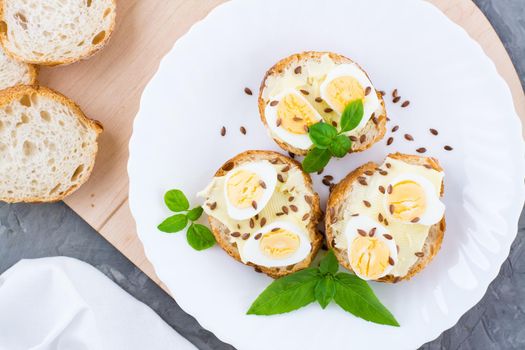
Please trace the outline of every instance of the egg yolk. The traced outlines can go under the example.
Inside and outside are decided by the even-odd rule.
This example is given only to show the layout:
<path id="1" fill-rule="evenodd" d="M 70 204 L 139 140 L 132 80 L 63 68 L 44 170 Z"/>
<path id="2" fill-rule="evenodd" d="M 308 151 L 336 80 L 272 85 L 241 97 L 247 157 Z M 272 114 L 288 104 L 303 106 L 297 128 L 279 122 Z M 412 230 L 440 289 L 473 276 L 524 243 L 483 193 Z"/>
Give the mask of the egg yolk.
<path id="1" fill-rule="evenodd" d="M 328 85 L 326 89 L 326 92 L 333 107 L 337 110 L 342 112 L 349 103 L 355 100 L 364 99 L 365 95 L 365 90 L 358 80 L 352 77 L 348 76 L 344 76 L 333 79 Z"/>
<path id="2" fill-rule="evenodd" d="M 277 259 L 282 259 L 286 258 L 290 256 L 298 250 L 300 244 L 300 240 L 298 235 L 287 230 L 279 228 L 265 234 L 260 240 L 259 247 L 263 254 L 270 258 Z"/>
<path id="3" fill-rule="evenodd" d="M 426 196 L 423 187 L 414 181 L 403 181 L 395 184 L 392 188 L 392 192 L 389 196 L 387 202 L 392 216 L 403 221 L 411 221 L 417 218 L 420 218 L 426 209 Z"/>
<path id="4" fill-rule="evenodd" d="M 264 189 L 262 188 L 259 176 L 253 172 L 245 170 L 237 170 L 229 179 L 227 185 L 227 194 L 229 202 L 234 206 L 238 208 L 247 208 L 252 206 L 259 201 L 263 194 Z"/>
<path id="5" fill-rule="evenodd" d="M 355 272 L 362 276 L 364 276 L 372 279 L 381 277 L 385 270 L 389 265 L 390 252 L 386 243 L 375 237 L 358 237 L 352 241 L 349 251 L 350 263 Z"/>
<path id="6" fill-rule="evenodd" d="M 294 94 L 288 94 L 281 99 L 277 109 L 278 123 L 281 127 L 294 134 L 306 134 L 308 131 L 307 127 L 317 122 L 315 111 L 308 103 L 296 95 Z"/>

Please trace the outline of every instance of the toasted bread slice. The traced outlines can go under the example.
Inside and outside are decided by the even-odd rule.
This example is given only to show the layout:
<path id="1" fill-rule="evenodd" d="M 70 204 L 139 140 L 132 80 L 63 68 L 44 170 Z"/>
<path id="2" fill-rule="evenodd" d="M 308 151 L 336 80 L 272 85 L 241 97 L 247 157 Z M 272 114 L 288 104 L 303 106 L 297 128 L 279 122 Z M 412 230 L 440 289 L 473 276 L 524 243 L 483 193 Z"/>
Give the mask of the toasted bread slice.
<path id="1" fill-rule="evenodd" d="M 340 249 L 335 246 L 335 238 L 344 233 L 334 229 L 333 223 L 345 220 L 344 213 L 344 207 L 345 203 L 355 200 L 363 201 L 363 198 L 355 199 L 351 197 L 353 186 L 359 186 L 358 182 L 361 177 L 376 171 L 378 165 L 372 162 L 363 165 L 347 175 L 344 179 L 336 185 L 330 195 L 327 205 L 326 220 L 326 234 L 327 244 L 334 252 L 340 264 L 348 270 L 352 270 L 348 257 L 347 249 Z M 441 221 L 431 226 L 422 250 L 422 254 L 410 268 L 407 274 L 403 276 L 387 275 L 377 280 L 380 282 L 395 283 L 402 280 L 408 280 L 427 266 L 440 249 L 446 226 L 444 215 Z M 414 165 L 419 165 L 439 171 L 443 171 L 438 162 L 435 158 L 397 153 L 395 154 L 390 154 L 389 157 L 395 159 Z M 444 185 L 442 181 L 441 186 L 441 196 L 444 192 Z"/>
<path id="2" fill-rule="evenodd" d="M 48 202 L 61 200 L 82 185 L 88 178 L 93 168 L 97 151 L 97 138 L 103 127 L 97 122 L 87 118 L 76 104 L 64 96 L 50 89 L 44 87 L 20 85 L 0 92 L 0 200 L 8 202 Z"/>
<path id="3" fill-rule="evenodd" d="M 336 65 L 345 64 L 356 64 L 364 73 L 364 70 L 356 63 L 350 59 L 341 55 L 330 52 L 307 51 L 289 56 L 279 61 L 267 71 L 260 87 L 258 102 L 259 111 L 261 119 L 268 130 L 270 131 L 265 113 L 267 105 L 272 102 L 265 92 L 267 85 L 269 79 L 278 79 L 283 77 L 286 73 L 292 71 L 302 75 L 305 71 L 304 66 L 310 61 L 320 62 L 323 56 L 327 55 Z M 387 115 L 384 101 L 382 95 L 376 91 L 380 106 L 380 112 L 376 113 L 374 117 L 369 119 L 365 127 L 352 137 L 352 145 L 351 152 L 359 152 L 364 151 L 383 138 L 386 131 L 386 127 Z M 306 155 L 309 151 L 298 148 L 284 141 L 275 135 L 271 133 L 273 139 L 283 149 L 298 155 Z M 312 107 L 322 114 L 322 111 L 330 107 L 327 103 L 320 100 L 322 102 L 311 102 Z M 314 99 L 316 96 L 309 95 L 308 98 Z"/>
<path id="4" fill-rule="evenodd" d="M 37 73 L 36 68 L 32 65 L 20 62 L 8 56 L 4 51 L 5 50 L 0 49 L 0 90 L 2 90 L 13 86 L 20 85 L 32 85 L 36 83 Z"/>
<path id="5" fill-rule="evenodd" d="M 308 192 L 301 195 L 309 198 L 308 202 L 310 209 L 308 215 L 308 219 L 304 220 L 311 243 L 311 250 L 307 257 L 303 260 L 293 265 L 278 267 L 269 267 L 261 266 L 248 262 L 247 265 L 254 267 L 256 271 L 264 273 L 274 278 L 280 277 L 308 267 L 314 258 L 322 243 L 323 237 L 317 228 L 321 215 L 319 197 L 312 187 L 312 182 L 310 176 L 302 170 L 300 163 L 277 152 L 253 150 L 244 152 L 227 161 L 215 174 L 216 178 L 224 176 L 231 170 L 238 166 L 248 162 L 267 160 L 283 168 L 288 166 L 291 170 L 298 169 L 302 174 L 302 178 Z M 239 261 L 242 262 L 236 243 L 231 241 L 230 231 L 224 223 L 220 221 L 212 215 L 208 215 L 209 222 L 214 235 L 218 243 L 230 256 Z M 289 215 L 293 215 L 292 210 Z M 205 204 L 205 209 L 208 209 Z"/>
<path id="6" fill-rule="evenodd" d="M 116 9 L 116 0 L 70 0 L 66 1 L 54 0 L 30 0 L 26 1 L 12 0 L 0 0 L 0 40 L 7 53 L 18 60 L 33 64 L 46 65 L 60 65 L 69 64 L 88 57 L 94 54 L 106 45 L 115 27 Z"/>

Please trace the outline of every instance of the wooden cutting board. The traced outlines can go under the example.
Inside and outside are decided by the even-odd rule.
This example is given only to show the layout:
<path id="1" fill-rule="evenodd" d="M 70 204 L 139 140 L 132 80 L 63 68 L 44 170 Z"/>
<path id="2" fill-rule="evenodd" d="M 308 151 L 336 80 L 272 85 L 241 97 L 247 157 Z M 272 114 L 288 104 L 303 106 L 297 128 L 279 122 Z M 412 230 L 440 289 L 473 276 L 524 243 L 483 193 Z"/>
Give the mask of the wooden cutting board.
<path id="1" fill-rule="evenodd" d="M 102 122 L 105 130 L 100 139 L 100 149 L 91 179 L 84 186 L 65 201 L 69 206 L 151 278 L 164 288 L 144 254 L 143 247 L 137 236 L 135 224 L 128 207 L 128 178 L 126 169 L 128 157 L 128 141 L 132 132 L 132 122 L 138 110 L 142 91 L 155 72 L 161 59 L 170 49 L 178 38 L 188 31 L 191 25 L 200 20 L 224 0 L 120 0 L 118 4 L 117 26 L 113 38 L 105 49 L 90 60 L 64 67 L 41 69 L 40 83 L 55 88 L 76 101 L 87 115 Z M 488 56 L 492 59 L 512 90 L 516 109 L 525 122 L 525 97 L 517 74 L 508 55 L 496 33 L 482 13 L 471 0 L 429 0 L 454 21 L 466 29 L 470 36 L 480 43 Z"/>

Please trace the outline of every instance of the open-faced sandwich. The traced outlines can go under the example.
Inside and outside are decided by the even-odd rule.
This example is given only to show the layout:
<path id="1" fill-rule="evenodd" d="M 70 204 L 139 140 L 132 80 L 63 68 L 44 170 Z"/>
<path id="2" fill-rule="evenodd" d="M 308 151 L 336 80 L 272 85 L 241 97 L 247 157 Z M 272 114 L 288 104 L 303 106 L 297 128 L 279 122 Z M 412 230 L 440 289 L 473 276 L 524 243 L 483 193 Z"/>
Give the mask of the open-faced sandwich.
<path id="1" fill-rule="evenodd" d="M 313 144 L 308 134 L 310 126 L 323 121 L 336 127 L 340 126 L 341 117 L 346 107 L 353 101 L 362 101 L 363 110 L 362 119 L 355 124 L 351 130 L 345 133 L 353 141 L 350 152 L 362 151 L 370 147 L 384 136 L 386 121 L 386 112 L 382 96 L 373 86 L 368 76 L 360 66 L 348 58 L 331 52 L 315 52 L 311 51 L 292 55 L 283 59 L 269 69 L 261 85 L 258 104 L 261 118 L 272 138 L 285 150 L 305 156 Z"/>
<path id="2" fill-rule="evenodd" d="M 424 268 L 432 259 L 440 248 L 445 229 L 444 205 L 440 200 L 444 190 L 443 183 L 444 173 L 437 160 L 433 158 L 396 153 L 389 155 L 381 166 L 371 162 L 360 167 L 349 174 L 337 185 L 331 193 L 328 201 L 326 219 L 326 229 L 327 243 L 334 251 L 340 263 L 363 279 L 390 282 L 409 279 Z"/>
<path id="3" fill-rule="evenodd" d="M 210 226 L 219 245 L 230 255 L 237 260 L 254 267 L 272 277 L 280 277 L 308 267 L 321 245 L 322 236 L 316 228 L 320 218 L 319 197 L 313 189 L 310 176 L 302 170 L 299 163 L 276 152 L 264 151 L 246 151 L 227 161 L 216 173 L 211 183 L 199 195 L 205 198 L 204 209 L 209 218 Z"/>

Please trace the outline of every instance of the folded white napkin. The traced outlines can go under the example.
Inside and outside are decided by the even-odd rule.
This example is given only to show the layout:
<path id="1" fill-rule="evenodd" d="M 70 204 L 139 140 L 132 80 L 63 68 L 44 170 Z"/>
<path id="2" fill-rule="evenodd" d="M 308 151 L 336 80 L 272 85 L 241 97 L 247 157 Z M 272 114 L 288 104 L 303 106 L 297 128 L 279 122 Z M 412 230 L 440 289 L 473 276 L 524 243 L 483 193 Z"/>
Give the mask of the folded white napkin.
<path id="1" fill-rule="evenodd" d="M 190 343 L 178 334 L 147 306 L 133 298 L 100 272 L 88 264 L 72 258 L 58 257 L 30 260 L 22 260 L 0 276 L 0 350 L 30 350 L 118 350 L 195 349 Z"/>

